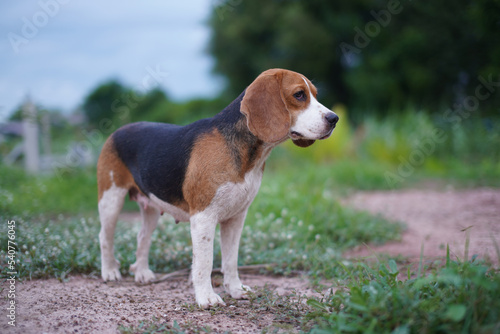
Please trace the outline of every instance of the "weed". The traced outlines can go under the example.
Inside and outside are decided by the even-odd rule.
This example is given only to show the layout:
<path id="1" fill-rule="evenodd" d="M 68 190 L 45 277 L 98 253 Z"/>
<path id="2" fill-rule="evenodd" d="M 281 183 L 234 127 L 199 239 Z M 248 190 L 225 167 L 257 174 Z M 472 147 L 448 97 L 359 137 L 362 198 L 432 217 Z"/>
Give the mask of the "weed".
<path id="1" fill-rule="evenodd" d="M 493 333 L 500 329 L 500 272 L 476 260 L 465 262 L 451 261 L 448 257 L 447 265 L 424 277 L 410 278 L 404 281 L 398 280 L 399 271 L 395 262 L 390 260 L 387 265 L 382 264 L 377 270 L 362 264 L 363 270 L 359 270 L 353 275 L 335 292 L 323 298 L 310 298 L 307 303 L 315 310 L 306 315 L 304 320 L 317 324 L 312 333 L 348 332 L 361 333 L 373 332 L 378 333 Z"/>

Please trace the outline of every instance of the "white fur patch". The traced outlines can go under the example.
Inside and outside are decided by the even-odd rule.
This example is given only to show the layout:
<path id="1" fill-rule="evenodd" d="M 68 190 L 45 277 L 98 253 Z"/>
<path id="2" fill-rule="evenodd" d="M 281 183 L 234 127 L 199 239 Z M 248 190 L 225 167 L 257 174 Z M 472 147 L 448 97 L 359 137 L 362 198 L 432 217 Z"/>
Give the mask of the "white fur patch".
<path id="1" fill-rule="evenodd" d="M 261 182 L 263 173 L 261 168 L 254 169 L 246 174 L 243 182 L 239 183 L 228 182 L 219 187 L 214 198 L 209 206 L 205 211 L 210 214 L 213 214 L 220 221 L 228 219 L 241 212 L 246 210 L 250 205 L 258 192 Z"/>
<path id="2" fill-rule="evenodd" d="M 104 191 L 102 196 L 98 204 L 98 207 L 101 224 L 101 229 L 99 235 L 101 254 L 101 274 L 104 281 L 121 279 L 121 275 L 119 269 L 119 263 L 114 256 L 114 232 L 119 213 L 123 205 L 124 198 L 128 192 L 127 189 L 117 187 L 113 182 L 112 185 L 108 190 Z M 112 177 L 112 171 L 109 176 Z"/>
<path id="3" fill-rule="evenodd" d="M 306 109 L 303 110 L 298 116 L 295 123 L 291 128 L 291 132 L 297 132 L 307 139 L 319 139 L 325 136 L 332 130 L 325 117 L 328 114 L 333 112 L 318 102 L 311 92 L 310 88 L 306 80 L 303 78 L 309 90 L 310 102 Z"/>

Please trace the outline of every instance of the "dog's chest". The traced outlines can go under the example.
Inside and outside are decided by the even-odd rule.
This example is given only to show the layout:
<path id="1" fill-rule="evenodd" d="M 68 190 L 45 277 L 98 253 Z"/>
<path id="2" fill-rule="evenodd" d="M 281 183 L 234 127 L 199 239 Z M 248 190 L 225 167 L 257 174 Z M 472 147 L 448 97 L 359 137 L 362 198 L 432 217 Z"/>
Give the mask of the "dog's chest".
<path id="1" fill-rule="evenodd" d="M 222 185 L 218 188 L 215 196 L 210 205 L 206 210 L 208 210 L 210 214 L 217 216 L 220 221 L 233 217 L 233 216 L 241 213 L 249 207 L 256 195 L 260 187 L 263 173 L 263 168 L 255 168 L 246 174 L 244 180 L 238 183 L 228 182 Z"/>

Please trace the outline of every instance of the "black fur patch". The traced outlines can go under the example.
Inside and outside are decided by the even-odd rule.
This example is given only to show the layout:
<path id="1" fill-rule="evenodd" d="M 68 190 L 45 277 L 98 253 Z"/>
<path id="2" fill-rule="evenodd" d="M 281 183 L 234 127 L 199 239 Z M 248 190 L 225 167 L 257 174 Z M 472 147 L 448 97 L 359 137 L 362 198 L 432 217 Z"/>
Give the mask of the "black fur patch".
<path id="1" fill-rule="evenodd" d="M 184 201 L 182 188 L 193 145 L 199 136 L 217 129 L 224 137 L 230 150 L 237 168 L 241 169 L 242 159 L 238 147 L 242 142 L 249 147 L 248 153 L 251 160 L 255 159 L 255 149 L 258 139 L 247 129 L 245 116 L 240 112 L 240 105 L 244 95 L 244 92 L 221 112 L 214 117 L 200 120 L 185 126 L 181 126 L 165 123 L 139 122 L 126 125 L 119 129 L 112 135 L 115 148 L 120 158 L 131 172 L 137 185 L 145 195 L 153 194 L 163 201 L 174 204 Z"/>

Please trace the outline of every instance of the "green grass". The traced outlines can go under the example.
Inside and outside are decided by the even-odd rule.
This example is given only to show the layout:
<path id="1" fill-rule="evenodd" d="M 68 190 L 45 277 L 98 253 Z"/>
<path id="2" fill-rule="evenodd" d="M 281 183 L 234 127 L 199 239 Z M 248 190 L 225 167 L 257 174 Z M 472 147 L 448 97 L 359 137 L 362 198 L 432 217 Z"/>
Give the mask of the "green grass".
<path id="1" fill-rule="evenodd" d="M 6 167 L 0 164 L 0 212 L 7 215 L 14 215 L 26 217 L 46 213 L 53 215 L 66 214 L 74 215 L 80 213 L 94 211 L 97 205 L 97 186 L 95 170 L 78 170 L 71 172 L 63 173 L 64 177 L 60 179 L 54 175 L 40 176 L 27 175 L 22 169 L 18 168 Z"/>
<path id="2" fill-rule="evenodd" d="M 306 302 L 311 308 L 304 318 L 313 323 L 315 327 L 313 333 L 489 333 L 498 333 L 500 329 L 500 271 L 477 260 L 467 261 L 451 261 L 449 256 L 445 265 L 423 277 L 411 278 L 410 271 L 406 280 L 398 280 L 399 270 L 393 259 L 383 264 L 376 270 L 361 262 L 354 268 L 344 267 L 350 277 L 339 284 L 336 291 L 323 298 L 311 298 Z"/>
<path id="3" fill-rule="evenodd" d="M 277 263 L 276 271 L 287 272 L 298 269 L 308 271 L 311 275 L 328 277 L 336 274 L 335 260 L 345 249 L 364 243 L 380 243 L 398 238 L 402 229 L 400 224 L 389 222 L 381 218 L 340 206 L 341 192 L 335 191 L 337 180 L 327 177 L 331 174 L 329 166 L 312 167 L 303 165 L 280 171 L 271 171 L 266 174 L 260 192 L 252 205 L 247 218 L 240 249 L 240 264 Z M 69 177 L 68 185 L 61 185 L 58 191 L 42 192 L 53 194 L 49 198 L 36 194 L 37 184 L 29 185 L 30 177 L 14 175 L 23 195 L 34 193 L 39 202 L 26 203 L 22 207 L 22 198 L 14 198 L 6 207 L 2 220 L 15 219 L 20 250 L 18 258 L 21 276 L 38 277 L 58 277 L 72 273 L 99 273 L 100 261 L 98 242 L 99 224 L 93 201 L 79 202 L 83 193 L 95 191 L 95 184 L 84 179 L 96 180 L 86 173 Z M 171 218 L 165 218 L 152 236 L 151 267 L 155 272 L 169 272 L 176 269 L 189 267 L 191 259 L 191 243 L 189 233 L 189 224 L 174 224 Z M 122 273 L 126 274 L 130 264 L 135 261 L 136 236 L 140 226 L 119 222 L 116 233 L 116 256 L 122 264 Z M 81 214 L 80 219 L 63 213 L 88 207 L 93 213 Z M 7 224 L 1 224 L 0 229 L 2 243 L 7 240 Z M 43 180 L 46 187 L 52 189 L 62 181 L 54 180 Z M 217 240 L 215 265 L 220 266 L 220 250 Z M 57 214 L 53 213 L 58 202 L 67 206 Z M 24 209 L 18 214 L 13 214 L 20 207 Z M 49 210 L 48 214 L 38 213 L 43 210 Z M 80 192 L 83 187 L 91 188 Z"/>

